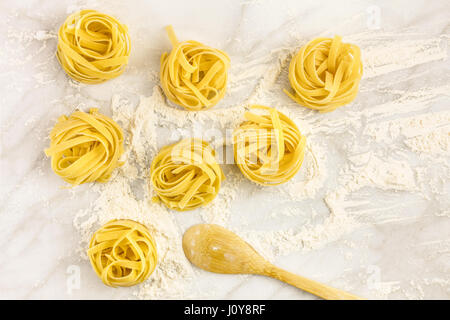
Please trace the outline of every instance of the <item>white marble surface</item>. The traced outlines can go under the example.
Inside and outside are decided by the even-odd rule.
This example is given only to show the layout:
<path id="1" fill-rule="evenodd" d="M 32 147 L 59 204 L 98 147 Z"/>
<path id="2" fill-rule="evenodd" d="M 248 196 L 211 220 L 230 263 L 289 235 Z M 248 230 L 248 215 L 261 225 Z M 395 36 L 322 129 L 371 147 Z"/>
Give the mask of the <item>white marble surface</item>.
<path id="1" fill-rule="evenodd" d="M 158 79 L 154 75 L 159 69 L 159 55 L 170 47 L 162 27 L 172 23 L 182 39 L 195 39 L 223 49 L 230 54 L 232 62 L 240 65 L 266 57 L 274 48 L 297 47 L 302 40 L 333 33 L 348 35 L 379 32 L 417 35 L 421 40 L 437 39 L 446 54 L 449 31 L 450 4 L 447 0 L 415 1 L 214 1 L 62 1 L 0 1 L 0 98 L 1 112 L 0 275 L 0 298 L 55 299 L 131 298 L 132 289 L 113 289 L 105 287 L 96 277 L 87 261 L 79 258 L 80 233 L 73 226 L 74 214 L 96 200 L 84 187 L 77 188 L 75 197 L 67 190 L 61 189 L 61 180 L 53 174 L 42 150 L 49 144 L 46 136 L 59 115 L 68 114 L 80 104 L 100 106 L 108 114 L 113 93 L 128 97 L 150 96 Z M 407 138 L 390 131 L 390 140 L 377 141 L 376 135 L 364 135 L 372 124 L 380 124 L 373 129 L 383 131 L 388 122 L 370 109 L 412 93 L 411 103 L 399 103 L 400 113 L 386 120 L 417 117 L 418 121 L 449 108 L 449 89 L 427 97 L 427 92 L 449 85 L 449 61 L 444 57 L 419 62 L 406 51 L 398 69 L 363 79 L 360 94 L 354 104 L 324 116 L 301 110 L 310 123 L 321 117 L 330 121 L 353 117 L 359 127 L 336 127 L 334 134 L 321 138 L 320 128 L 311 129 L 311 141 L 325 148 L 326 177 L 315 194 L 302 200 L 286 202 L 282 189 L 266 202 L 264 191 L 238 195 L 231 207 L 233 226 L 251 230 L 277 230 L 290 227 L 298 231 L 308 219 L 307 228 L 321 227 L 328 216 L 339 215 L 324 204 L 324 199 L 338 187 L 340 175 L 351 160 L 348 153 L 341 153 L 340 144 L 359 144 L 366 151 L 382 152 L 385 158 L 393 157 L 412 170 L 412 188 L 394 188 L 372 180 L 366 187 L 350 193 L 347 211 L 359 210 L 356 219 L 361 225 L 334 238 L 320 240 L 322 244 L 306 250 L 301 243 L 286 255 L 274 255 L 272 260 L 281 267 L 369 298 L 405 299 L 410 298 L 450 299 L 449 155 L 443 140 L 444 152 L 437 155 L 403 150 Z M 57 30 L 67 15 L 80 8 L 95 8 L 113 15 L 129 26 L 133 44 L 129 70 L 119 78 L 97 86 L 76 86 L 68 79 L 54 57 Z M 271 279 L 211 274 L 195 270 L 194 286 L 211 298 L 240 299 L 312 299 L 310 295 Z M 245 84 L 231 83 L 237 87 L 217 108 L 225 108 L 243 101 L 266 72 L 262 64 L 259 77 L 245 79 Z M 200 220 L 198 212 L 176 216 L 181 231 Z M 79 289 L 67 290 L 71 265 L 80 268 L 81 283 Z M 292 217 L 285 215 L 271 216 L 278 206 L 303 212 Z M 442 123 L 428 127 L 429 131 L 444 130 L 450 135 L 450 123 L 444 118 Z M 374 2 L 380 11 L 380 20 L 372 21 Z M 296 108 L 286 97 L 280 95 L 280 103 Z M 425 88 L 420 100 L 414 94 Z"/>

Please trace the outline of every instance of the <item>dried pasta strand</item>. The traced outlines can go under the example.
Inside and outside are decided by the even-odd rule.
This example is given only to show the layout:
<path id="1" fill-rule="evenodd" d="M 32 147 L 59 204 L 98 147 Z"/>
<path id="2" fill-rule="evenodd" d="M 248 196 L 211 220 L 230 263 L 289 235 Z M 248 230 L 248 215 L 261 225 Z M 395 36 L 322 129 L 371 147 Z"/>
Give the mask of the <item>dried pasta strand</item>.
<path id="1" fill-rule="evenodd" d="M 123 286 L 132 286 L 145 281 L 154 270 L 157 263 L 157 251 L 155 242 L 153 238 L 146 227 L 132 220 L 114 220 L 107 223 L 95 232 L 91 239 L 87 253 L 93 268 L 104 284 L 112 287 Z"/>
<path id="2" fill-rule="evenodd" d="M 226 91 L 227 77 L 230 60 L 227 54 L 221 50 L 210 47 L 196 41 L 191 40 L 182 42 L 178 41 L 172 26 L 167 26 L 166 30 L 173 47 L 172 51 L 168 55 L 166 52 L 162 54 L 161 59 L 160 79 L 163 90 L 168 99 L 174 103 L 183 107 L 187 110 L 194 111 L 205 110 L 210 108 L 217 104 L 224 96 Z"/>
<path id="3" fill-rule="evenodd" d="M 151 182 L 156 192 L 157 196 L 153 201 L 160 201 L 170 208 L 179 211 L 191 210 L 204 205 L 212 201 L 217 195 L 220 189 L 221 181 L 225 178 L 221 169 L 215 158 L 215 152 L 208 143 L 200 139 L 184 139 L 174 144 L 163 147 L 151 164 Z"/>
<path id="4" fill-rule="evenodd" d="M 68 75 L 77 81 L 84 83 L 91 84 L 100 83 L 118 76 L 123 73 L 127 64 L 130 53 L 130 43 L 127 26 L 122 24 L 115 18 L 95 10 L 83 10 L 69 16 L 60 28 L 58 34 L 57 57 L 61 65 Z"/>
<path id="5" fill-rule="evenodd" d="M 91 108 L 89 113 L 85 113 L 81 111 L 74 112 L 68 117 L 62 115 L 50 133 L 50 147 L 44 151 L 47 157 L 51 157 L 51 164 L 52 170 L 64 180 L 74 186 L 93 181 L 104 182 L 108 181 L 113 170 L 123 164 L 119 159 L 124 152 L 123 143 L 123 135 L 122 130 L 115 121 L 108 117 L 99 113 L 97 108 Z"/>
<path id="6" fill-rule="evenodd" d="M 294 92 L 293 94 L 284 89 L 284 91 L 287 95 L 299 104 L 322 113 L 334 111 L 337 108 L 353 101 L 357 95 L 359 87 L 359 83 L 362 77 L 363 69 L 360 50 L 358 46 L 352 44 L 342 43 L 340 35 L 333 38 L 318 38 L 311 41 L 301 48 L 299 52 L 294 56 L 290 63 L 289 72 L 289 80 Z"/>
<path id="7" fill-rule="evenodd" d="M 302 164 L 304 158 L 306 142 L 306 138 L 302 135 L 294 122 L 282 113 L 273 108 L 259 105 L 253 105 L 249 108 L 264 110 L 267 114 L 261 115 L 249 112 L 245 114 L 246 121 L 241 124 L 235 131 L 233 135 L 234 153 L 236 164 L 244 175 L 253 182 L 266 186 L 272 186 L 284 183 L 291 179 L 299 170 Z"/>

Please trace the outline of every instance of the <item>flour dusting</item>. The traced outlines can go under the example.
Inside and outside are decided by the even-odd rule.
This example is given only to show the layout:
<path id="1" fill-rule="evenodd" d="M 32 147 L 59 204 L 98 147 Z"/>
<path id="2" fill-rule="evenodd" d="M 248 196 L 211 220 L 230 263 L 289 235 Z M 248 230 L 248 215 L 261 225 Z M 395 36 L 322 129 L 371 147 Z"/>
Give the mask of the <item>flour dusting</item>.
<path id="1" fill-rule="evenodd" d="M 271 194 L 269 198 L 292 202 L 281 215 L 292 218 L 309 215 L 310 219 L 300 227 L 266 231 L 245 223 L 240 226 L 230 225 L 233 205 L 242 184 L 247 182 L 235 171 L 226 169 L 227 177 L 216 200 L 198 212 L 203 221 L 230 227 L 271 260 L 275 260 L 277 256 L 320 249 L 351 234 L 369 224 L 391 223 L 414 217 L 400 217 L 394 212 L 403 205 L 374 205 L 364 196 L 366 188 L 374 188 L 382 192 L 405 192 L 425 198 L 433 194 L 446 194 L 443 188 L 430 180 L 427 184 L 424 179 L 429 163 L 441 162 L 443 166 L 448 166 L 449 154 L 450 116 L 449 111 L 423 112 L 435 101 L 448 93 L 448 86 L 415 91 L 399 90 L 389 93 L 397 95 L 397 99 L 357 110 L 349 106 L 327 118 L 300 107 L 283 98 L 282 88 L 287 88 L 286 69 L 292 52 L 281 47 L 269 55 L 256 60 L 245 68 L 236 67 L 237 74 L 231 74 L 230 91 L 236 91 L 254 77 L 260 80 L 244 102 L 227 108 L 219 107 L 199 113 L 186 112 L 168 102 L 157 85 L 149 97 L 141 96 L 135 106 L 119 94 L 112 99 L 113 118 L 127 131 L 125 156 L 127 163 L 109 183 L 95 187 L 100 196 L 91 207 L 77 216 L 75 224 L 82 234 L 83 248 L 95 228 L 113 218 L 129 218 L 145 224 L 155 236 L 161 258 L 155 273 L 135 294 L 140 298 L 166 297 L 186 297 L 189 281 L 194 275 L 181 250 L 181 233 L 173 217 L 174 213 L 150 201 L 153 193 L 148 183 L 148 168 L 153 157 L 164 144 L 176 141 L 186 135 L 204 134 L 206 130 L 217 130 L 208 138 L 216 149 L 230 147 L 230 141 L 223 138 L 225 130 L 236 127 L 242 119 L 242 115 L 250 103 L 272 104 L 295 120 L 308 141 L 305 162 L 298 176 Z M 349 38 L 361 45 L 364 53 L 365 80 L 433 61 L 446 59 L 446 51 L 442 49 L 441 38 L 418 40 L 394 40 L 405 35 L 367 33 Z M 340 134 L 355 138 L 362 134 L 370 148 L 356 143 L 344 144 L 340 152 L 345 154 L 337 176 L 328 164 L 332 155 L 323 141 Z M 296 209 L 296 202 L 321 199 L 329 212 L 324 216 L 312 209 L 310 213 Z M 398 289 L 397 282 L 379 282 L 372 286 L 379 296 L 385 297 Z M 406 152 L 412 152 L 428 159 L 420 165 L 412 165 Z M 327 186 L 334 173 L 335 184 Z M 378 210 L 385 210 L 383 214 L 373 216 Z M 267 219 L 279 218 L 279 213 Z M 352 113 L 345 113 L 346 108 L 352 109 Z M 411 116 L 412 110 L 420 114 Z M 361 116 L 365 119 L 365 124 L 361 124 Z M 253 186 L 253 190 L 262 190 L 257 186 Z"/>

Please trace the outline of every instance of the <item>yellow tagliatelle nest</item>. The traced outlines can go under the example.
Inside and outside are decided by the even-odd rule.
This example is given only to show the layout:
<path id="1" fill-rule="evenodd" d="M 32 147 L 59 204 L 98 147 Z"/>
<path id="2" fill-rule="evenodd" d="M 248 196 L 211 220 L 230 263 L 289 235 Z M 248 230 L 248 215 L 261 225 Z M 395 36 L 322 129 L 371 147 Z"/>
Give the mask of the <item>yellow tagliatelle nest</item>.
<path id="1" fill-rule="evenodd" d="M 121 129 L 114 120 L 108 117 L 99 113 L 96 108 L 91 108 L 89 114 L 81 111 L 74 112 L 69 117 L 61 116 L 50 134 L 51 143 L 49 148 L 45 150 L 46 155 L 51 157 L 51 165 L 54 172 L 73 186 L 93 181 L 104 182 L 108 181 L 113 170 L 123 164 L 119 160 L 123 152 L 123 134 Z"/>
<path id="2" fill-rule="evenodd" d="M 172 209 L 180 211 L 192 210 L 193 209 L 211 202 L 217 195 L 220 188 L 221 182 L 224 178 L 223 173 L 215 158 L 215 153 L 208 143 L 199 139 L 184 139 L 177 143 L 165 147 L 160 151 L 151 164 L 151 182 L 158 196 L 153 199 L 162 202 Z"/>
<path id="3" fill-rule="evenodd" d="M 94 233 L 89 245 L 88 254 L 92 267 L 97 274 L 106 285 L 114 287 L 121 286 L 131 286 L 145 281 L 154 270 L 157 263 L 157 252 L 155 243 L 153 238 L 146 227 L 136 222 L 129 220 L 115 220 L 107 223 Z"/>
<path id="4" fill-rule="evenodd" d="M 355 45 L 341 42 L 341 37 L 336 36 L 333 38 L 318 38 L 311 41 L 301 48 L 291 61 L 289 69 L 289 81 L 294 91 L 294 95 L 285 90 L 286 94 L 299 104 L 309 108 L 323 112 L 329 112 L 354 100 L 358 92 L 359 84 L 363 71 L 360 49 Z"/>
<path id="5" fill-rule="evenodd" d="M 94 10 L 83 10 L 69 16 L 59 30 L 58 36 L 57 57 L 61 65 L 68 75 L 74 79 L 80 82 L 89 84 L 100 83 L 118 76 L 122 74 L 128 62 L 130 51 L 130 43 L 127 27 L 112 17 Z"/>
<path id="6" fill-rule="evenodd" d="M 230 60 L 226 53 L 220 50 L 205 45 L 199 42 L 191 40 L 190 41 L 178 42 L 172 27 L 168 26 L 166 29 L 173 47 L 170 54 L 164 53 L 161 57 L 161 61 L 160 78 L 162 87 L 168 99 L 174 103 L 179 105 L 190 111 L 196 111 L 208 109 L 217 104 L 224 96 L 226 91 L 227 77 L 227 71 L 229 67 Z"/>
<path id="7" fill-rule="evenodd" d="M 246 177 L 252 181 L 265 186 L 279 185 L 288 181 L 298 172 L 302 164 L 305 152 L 306 138 L 302 135 L 294 122 L 276 109 L 258 105 L 253 105 L 250 109 L 259 109 L 263 110 L 267 113 L 262 115 L 249 112 L 245 113 L 246 121 L 241 124 L 235 131 L 233 137 L 235 161 L 240 170 Z"/>

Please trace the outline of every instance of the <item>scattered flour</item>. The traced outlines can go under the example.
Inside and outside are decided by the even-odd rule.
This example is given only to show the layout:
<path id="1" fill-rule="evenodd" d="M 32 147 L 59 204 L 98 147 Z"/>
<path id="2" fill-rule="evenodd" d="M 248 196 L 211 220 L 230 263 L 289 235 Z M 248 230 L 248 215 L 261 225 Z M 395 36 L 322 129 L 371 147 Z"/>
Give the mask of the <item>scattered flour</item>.
<path id="1" fill-rule="evenodd" d="M 292 202 L 322 197 L 329 210 L 329 215 L 320 220 L 311 220 L 299 228 L 265 231 L 250 229 L 244 224 L 237 228 L 229 225 L 232 203 L 242 178 L 230 171 L 217 199 L 199 213 L 205 222 L 223 225 L 232 228 L 269 259 L 299 251 L 308 251 L 318 249 L 351 233 L 367 223 L 383 223 L 397 220 L 396 214 L 385 214 L 378 220 L 364 219 L 383 207 L 363 209 L 369 200 L 356 200 L 351 198 L 366 188 L 374 188 L 388 192 L 407 192 L 420 194 L 424 192 L 419 166 L 415 167 L 408 160 L 386 154 L 386 149 L 399 142 L 401 152 L 411 151 L 417 153 L 448 158 L 450 114 L 446 111 L 409 116 L 411 112 L 425 110 L 443 94 L 448 94 L 448 86 L 412 92 L 399 90 L 393 93 L 401 96 L 393 101 L 332 118 L 317 118 L 309 111 L 288 102 L 283 107 L 276 102 L 287 82 L 279 79 L 285 70 L 292 52 L 286 49 L 279 49 L 256 61 L 242 72 L 230 75 L 230 91 L 238 90 L 241 81 L 245 83 L 247 79 L 260 78 L 255 88 L 243 103 L 227 108 L 218 107 L 208 111 L 197 113 L 186 112 L 167 102 L 160 88 L 156 85 L 150 97 L 140 97 L 136 106 L 117 94 L 112 100 L 113 117 L 127 130 L 127 166 L 121 169 L 112 182 L 98 187 L 100 196 L 91 208 L 80 214 L 75 223 L 83 236 L 84 244 L 95 228 L 113 217 L 128 217 L 146 224 L 156 235 L 158 250 L 162 255 L 157 271 L 136 294 L 144 298 L 185 296 L 188 280 L 192 275 L 192 270 L 186 262 L 180 247 L 181 234 L 169 211 L 159 205 L 150 202 L 152 191 L 146 180 L 150 161 L 160 147 L 169 141 L 174 142 L 184 135 L 204 134 L 206 130 L 217 130 L 216 138 L 221 136 L 225 130 L 236 127 L 248 105 L 254 103 L 273 103 L 297 122 L 302 132 L 308 136 L 308 147 L 303 168 L 300 175 L 281 188 Z M 441 47 L 441 39 L 405 41 L 391 41 L 399 35 L 381 34 L 354 37 L 362 41 L 365 65 L 365 78 L 371 78 L 417 65 L 446 58 L 445 52 Z M 336 185 L 331 188 L 326 186 L 332 168 L 327 167 L 329 153 L 319 140 L 340 133 L 349 133 L 355 138 L 358 130 L 362 130 L 363 135 L 382 148 L 368 148 L 355 144 L 346 149 L 346 160 L 340 170 Z M 385 297 L 398 289 L 398 282 L 377 283 L 376 296 Z M 144 196 L 140 201 L 134 191 L 134 184 L 145 185 Z M 217 149 L 230 144 L 228 140 L 218 138 L 210 140 Z M 300 214 L 291 208 L 287 208 L 284 216 L 295 216 Z M 170 132 L 163 143 L 155 138 L 161 136 L 161 132 Z M 361 125 L 361 116 L 367 118 L 367 125 Z M 80 217 L 89 217 L 84 223 L 79 223 Z M 421 295 L 417 286 L 410 284 Z"/>
<path id="2" fill-rule="evenodd" d="M 439 37 L 424 39 L 422 38 L 414 39 L 414 34 L 410 33 L 392 33 L 382 32 L 373 34 L 368 32 L 345 37 L 350 41 L 356 42 L 363 48 L 362 52 L 364 69 L 364 78 L 367 79 L 405 69 L 422 64 L 447 59 L 447 52 L 444 42 L 444 37 Z M 417 38 L 422 35 L 416 34 Z"/>
<path id="3" fill-rule="evenodd" d="M 424 64 L 448 59 L 444 36 L 424 39 L 422 34 L 368 32 L 345 37 L 361 46 L 363 52 L 364 74 L 361 93 L 376 91 L 397 96 L 396 98 L 367 107 L 357 102 L 338 110 L 331 116 L 322 116 L 296 105 L 284 96 L 280 89 L 289 88 L 286 78 L 289 60 L 295 50 L 283 47 L 272 51 L 269 55 L 253 59 L 251 63 L 236 64 L 232 67 L 228 95 L 250 86 L 256 78 L 258 82 L 241 103 L 224 108 L 219 106 L 204 112 L 186 112 L 168 102 L 159 87 L 155 86 L 150 97 L 140 96 L 136 102 L 121 94 L 114 95 L 111 102 L 113 118 L 118 121 L 126 133 L 125 164 L 107 184 L 94 184 L 90 190 L 100 195 L 88 208 L 78 213 L 73 221 L 81 236 L 80 253 L 86 259 L 86 247 L 91 235 L 100 225 L 114 218 L 129 218 L 145 224 L 155 236 L 159 255 L 159 264 L 150 279 L 136 289 L 135 296 L 143 299 L 197 297 L 196 293 L 190 290 L 195 274 L 184 256 L 181 246 L 182 231 L 174 219 L 175 214 L 159 204 L 151 203 L 153 191 L 147 180 L 148 168 L 153 157 L 162 145 L 178 140 L 184 135 L 193 135 L 211 130 L 210 141 L 217 150 L 230 144 L 229 139 L 222 139 L 224 131 L 237 126 L 249 104 L 256 103 L 272 105 L 293 118 L 308 141 L 307 150 L 302 170 L 293 180 L 275 190 L 277 197 L 285 197 L 294 204 L 271 217 L 295 217 L 301 214 L 297 209 L 303 201 L 322 200 L 328 210 L 327 215 L 319 220 L 316 210 L 310 210 L 308 222 L 299 228 L 266 231 L 258 230 L 256 225 L 229 226 L 233 203 L 243 179 L 240 174 L 230 170 L 225 171 L 227 177 L 216 200 L 199 212 L 203 221 L 228 226 L 246 239 L 272 261 L 279 255 L 316 250 L 345 237 L 368 223 L 374 224 L 401 220 L 395 213 L 384 214 L 378 221 L 372 217 L 372 213 L 404 205 L 377 204 L 370 209 L 371 198 L 363 193 L 366 188 L 392 193 L 403 192 L 437 200 L 443 209 L 435 214 L 449 218 L 448 201 L 449 191 L 446 185 L 450 179 L 449 159 L 450 114 L 447 110 L 428 112 L 432 105 L 441 99 L 449 97 L 450 87 L 446 85 L 433 88 L 388 90 L 365 88 L 364 81 Z M 10 29 L 7 36 L 13 46 L 17 40 L 26 47 L 36 41 L 43 43 L 34 54 L 45 51 L 47 41 L 55 41 L 56 34 L 48 31 L 25 32 Z M 352 142 L 357 137 L 364 137 L 366 143 L 345 143 L 336 152 L 343 157 L 342 166 L 334 168 L 329 166 L 329 159 L 334 156 L 322 141 L 343 134 Z M 376 296 L 385 297 L 399 289 L 399 281 L 377 283 L 373 288 Z M 404 290 L 404 296 L 411 298 L 424 298 L 424 292 L 421 285 L 413 281 L 408 286 L 414 290 Z M 423 285 L 437 285 L 449 288 L 448 279 L 424 279 Z M 8 61 L 10 65 L 22 66 L 32 59 L 32 55 Z M 35 81 L 42 86 L 48 83 L 47 73 L 43 71 L 35 75 Z M 71 87 L 79 91 L 84 86 L 68 81 Z M 342 243 L 353 243 L 352 247 L 358 246 L 345 238 Z M 413 77 L 401 79 L 404 83 Z M 437 166 L 437 174 L 431 171 Z"/>

